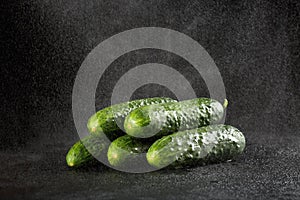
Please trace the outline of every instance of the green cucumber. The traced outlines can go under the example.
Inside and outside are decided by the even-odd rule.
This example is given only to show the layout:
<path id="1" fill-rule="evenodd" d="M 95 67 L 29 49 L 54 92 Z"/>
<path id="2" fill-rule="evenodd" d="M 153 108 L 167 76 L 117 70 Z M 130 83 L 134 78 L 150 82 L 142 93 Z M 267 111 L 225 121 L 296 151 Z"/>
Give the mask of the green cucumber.
<path id="1" fill-rule="evenodd" d="M 77 142 L 71 147 L 66 156 L 66 161 L 68 166 L 73 167 L 81 166 L 82 165 L 91 161 L 95 161 L 94 155 L 97 158 L 104 155 L 106 155 L 107 150 L 109 145 L 103 137 L 105 135 L 99 136 L 90 135 Z"/>
<path id="2" fill-rule="evenodd" d="M 157 168 L 162 168 L 170 165 L 174 167 L 189 166 L 197 164 L 204 164 L 213 163 L 231 160 L 243 152 L 245 145 L 245 139 L 242 133 L 238 129 L 228 125 L 223 125 L 213 125 L 202 127 L 197 129 L 181 131 L 167 136 L 165 136 L 155 142 L 149 149 L 147 153 L 147 159 L 149 164 Z"/>
<path id="3" fill-rule="evenodd" d="M 145 106 L 136 109 L 129 114 L 126 118 L 124 124 L 125 132 L 130 135 L 136 137 L 145 138 L 155 136 L 161 136 L 181 130 L 193 129 L 199 127 L 218 123 L 223 117 L 224 113 L 224 109 L 222 105 L 217 101 L 212 99 L 206 98 L 199 98 L 178 102 L 172 102 L 161 104 Z M 224 105 L 227 104 L 227 99 L 224 103 Z"/>
<path id="4" fill-rule="evenodd" d="M 120 169 L 121 168 L 126 168 L 132 170 L 140 169 L 144 168 L 148 168 L 150 167 L 146 159 L 146 154 L 149 148 L 154 141 L 148 140 L 148 141 L 140 139 L 134 138 L 128 135 L 124 135 L 124 136 L 118 138 L 111 143 L 108 149 L 107 156 L 108 160 L 111 165 Z"/>
<path id="5" fill-rule="evenodd" d="M 150 98 L 135 100 L 131 101 L 110 106 L 103 109 L 99 111 L 92 116 L 90 118 L 87 125 L 88 129 L 91 134 L 96 135 L 101 134 L 103 131 L 108 137 L 108 138 L 112 140 L 122 135 L 123 134 L 119 135 L 120 131 L 120 129 L 123 129 L 122 125 L 123 126 L 125 118 L 131 111 L 139 107 L 147 105 L 157 104 L 171 102 L 175 102 L 177 101 L 170 98 L 160 97 L 156 97 L 154 98 Z"/>

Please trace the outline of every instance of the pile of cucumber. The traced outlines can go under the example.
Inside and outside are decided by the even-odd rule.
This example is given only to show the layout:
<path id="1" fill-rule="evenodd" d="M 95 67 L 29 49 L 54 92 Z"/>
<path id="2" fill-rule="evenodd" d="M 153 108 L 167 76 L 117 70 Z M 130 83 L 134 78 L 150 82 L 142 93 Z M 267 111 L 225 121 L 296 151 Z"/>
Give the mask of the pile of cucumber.
<path id="1" fill-rule="evenodd" d="M 106 158 L 111 166 L 118 168 L 134 168 L 138 166 L 150 166 L 155 169 L 163 168 L 168 166 L 179 167 L 221 162 L 232 160 L 238 155 L 242 153 L 245 147 L 245 137 L 238 129 L 229 125 L 220 124 L 228 103 L 225 98 L 223 105 L 219 102 L 213 99 L 207 98 L 198 98 L 179 102 L 169 98 L 158 97 L 135 100 L 110 106 L 99 111 L 89 118 L 87 125 L 90 135 L 84 138 L 73 145 L 67 154 L 66 159 L 68 166 L 75 167 L 97 160 L 95 158 Z"/>

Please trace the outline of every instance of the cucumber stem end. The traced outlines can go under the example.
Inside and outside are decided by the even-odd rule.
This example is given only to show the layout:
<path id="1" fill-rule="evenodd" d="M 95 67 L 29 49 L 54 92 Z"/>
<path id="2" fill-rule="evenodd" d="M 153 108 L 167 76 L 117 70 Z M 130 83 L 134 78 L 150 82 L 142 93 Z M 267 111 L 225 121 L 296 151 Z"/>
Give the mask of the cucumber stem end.
<path id="1" fill-rule="evenodd" d="M 228 104 L 228 100 L 226 99 L 224 99 L 223 107 L 224 109 L 227 108 Z"/>

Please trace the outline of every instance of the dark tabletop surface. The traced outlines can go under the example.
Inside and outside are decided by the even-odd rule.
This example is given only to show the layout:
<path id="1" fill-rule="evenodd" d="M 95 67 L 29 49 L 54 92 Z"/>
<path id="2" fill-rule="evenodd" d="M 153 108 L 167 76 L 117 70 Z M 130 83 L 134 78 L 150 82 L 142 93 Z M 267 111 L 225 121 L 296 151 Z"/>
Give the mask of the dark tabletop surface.
<path id="1" fill-rule="evenodd" d="M 43 199 L 119 199 L 123 198 L 156 199 L 300 199 L 300 101 L 299 88 L 300 78 L 299 55 L 299 44 L 300 0 L 261 0 L 253 1 L 217 0 L 213 1 L 201 0 L 150 0 L 146 1 L 136 0 L 125 1 L 121 0 L 34 0 L 22 1 L 1 1 L 1 45 L 0 146 L 0 199 L 24 198 Z M 179 31 L 199 42 L 214 60 L 223 79 L 229 104 L 227 110 L 226 123 L 238 128 L 246 135 L 247 143 L 245 152 L 234 162 L 204 166 L 187 169 L 163 170 L 142 174 L 130 174 L 119 172 L 101 165 L 97 165 L 79 169 L 69 169 L 65 162 L 65 156 L 68 149 L 79 139 L 75 127 L 72 114 L 72 90 L 77 72 L 85 58 L 99 43 L 120 32 L 139 27 L 161 27 Z M 169 52 L 155 49 L 144 49 L 125 54 L 114 61 L 100 79 L 96 94 L 96 109 L 109 105 L 113 87 L 121 76 L 130 69 L 141 64 L 157 62 L 170 66 L 182 74 L 190 83 L 198 97 L 209 95 L 206 85 L 201 77 L 186 60 Z M 131 99 L 155 96 L 175 96 L 168 88 L 155 84 L 148 84 L 134 92 Z"/>
<path id="2" fill-rule="evenodd" d="M 48 150 L 37 152 L 34 147 L 30 150 L 19 152 L 6 152 L 0 154 L 1 160 L 7 163 L 0 165 L 1 176 L 0 183 L 0 196 L 4 198 L 16 198 L 51 199 L 94 199 L 130 199 L 134 198 L 143 199 L 275 199 L 300 199 L 300 193 L 300 136 L 281 137 L 280 133 L 272 136 L 257 132 L 247 134 L 247 147 L 244 154 L 239 157 L 235 161 L 185 169 L 161 170 L 143 174 L 132 174 L 116 171 L 100 164 L 85 167 L 78 169 L 69 169 L 65 162 L 65 155 L 67 148 L 63 146 L 47 146 Z"/>

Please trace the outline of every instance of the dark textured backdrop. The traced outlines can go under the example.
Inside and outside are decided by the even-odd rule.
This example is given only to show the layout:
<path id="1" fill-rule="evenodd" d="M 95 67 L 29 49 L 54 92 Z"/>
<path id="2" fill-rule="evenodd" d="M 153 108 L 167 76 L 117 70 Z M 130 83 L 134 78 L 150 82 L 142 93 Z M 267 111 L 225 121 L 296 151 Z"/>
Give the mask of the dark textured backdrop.
<path id="1" fill-rule="evenodd" d="M 142 197 L 154 197 L 165 194 L 167 198 L 184 197 L 246 198 L 262 196 L 266 198 L 277 197 L 299 198 L 299 170 L 295 163 L 299 162 L 300 130 L 299 101 L 299 20 L 300 4 L 298 0 L 266 1 L 236 1 L 232 0 L 218 1 L 143 1 L 139 0 L 91 1 L 80 0 L 66 1 L 31 0 L 24 2 L 6 2 L 1 7 L 1 129 L 1 160 L 6 163 L 1 169 L 9 171 L 0 175 L 0 195 L 9 196 L 35 195 L 39 198 L 56 194 L 66 198 L 83 197 L 87 195 L 88 190 L 97 191 L 96 197 L 116 198 L 121 194 L 109 188 L 113 185 L 124 183 L 120 188 L 121 192 L 135 191 Z M 76 171 L 68 170 L 63 160 L 65 152 L 78 138 L 72 119 L 71 102 L 72 89 L 77 71 L 87 55 L 95 46 L 109 37 L 122 31 L 142 26 L 153 26 L 169 28 L 182 32 L 196 40 L 207 50 L 218 66 L 224 81 L 229 104 L 226 123 L 236 126 L 244 132 L 248 140 L 249 145 L 245 155 L 237 162 L 238 170 L 234 164 L 216 165 L 206 168 L 193 169 L 189 171 L 151 173 L 147 175 L 128 175 L 105 169 L 94 168 L 90 171 Z M 159 62 L 175 68 L 189 79 L 198 96 L 208 96 L 207 89 L 201 77 L 196 76 L 191 66 L 182 58 L 167 52 L 147 49 L 125 54 L 115 61 L 105 73 L 99 83 L 97 94 L 96 107 L 101 108 L 109 104 L 111 91 L 118 78 L 128 70 L 137 65 L 149 62 Z M 141 88 L 135 92 L 132 98 L 163 95 L 172 96 L 171 92 L 164 87 L 153 84 Z M 251 170 L 252 181 L 238 182 L 245 178 L 246 170 Z M 77 180 L 85 187 L 75 186 L 77 194 L 71 183 Z M 141 186 L 144 179 L 148 179 L 148 186 Z M 228 175 L 220 177 L 220 171 Z M 64 191 L 60 184 L 67 185 Z M 165 187 L 166 191 L 160 191 L 160 187 Z M 269 170 L 275 173 L 266 175 Z M 240 178 L 235 180 L 234 173 Z M 157 185 L 151 187 L 152 182 Z M 60 175 L 64 180 L 59 179 Z"/>

